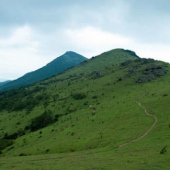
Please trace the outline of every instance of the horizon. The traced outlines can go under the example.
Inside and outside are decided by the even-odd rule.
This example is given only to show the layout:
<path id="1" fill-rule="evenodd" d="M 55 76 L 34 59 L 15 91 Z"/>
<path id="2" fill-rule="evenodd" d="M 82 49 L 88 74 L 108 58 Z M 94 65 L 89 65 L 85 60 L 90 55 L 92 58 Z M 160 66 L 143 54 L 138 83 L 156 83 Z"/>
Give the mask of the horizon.
<path id="1" fill-rule="evenodd" d="M 101 54 L 103 52 L 118 48 L 128 49 L 133 51 L 142 58 L 151 58 L 170 63 L 170 50 L 169 46 L 170 42 L 170 36 L 169 32 L 170 22 L 170 10 L 169 12 L 170 1 L 164 0 L 137 1 L 133 0 L 106 0 L 82 1 L 70 0 L 69 2 L 65 0 L 61 1 L 45 0 L 30 0 L 28 1 L 16 0 L 14 4 L 12 0 L 0 1 L 0 18 L 1 22 L 0 35 L 0 57 L 1 61 L 0 70 L 0 80 L 14 80 L 29 72 L 36 70 L 42 67 L 62 54 L 66 51 L 74 51 L 88 58 Z"/>

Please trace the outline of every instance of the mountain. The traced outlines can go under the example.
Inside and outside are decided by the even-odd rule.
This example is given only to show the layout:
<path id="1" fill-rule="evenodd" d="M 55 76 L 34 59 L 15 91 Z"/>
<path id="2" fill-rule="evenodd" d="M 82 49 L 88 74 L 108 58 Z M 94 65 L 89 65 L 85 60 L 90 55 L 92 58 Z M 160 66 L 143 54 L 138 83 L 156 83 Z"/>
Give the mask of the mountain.
<path id="1" fill-rule="evenodd" d="M 75 66 L 76 65 L 81 63 L 82 62 L 87 60 L 88 59 L 83 56 L 74 52 L 69 51 L 57 58 L 43 67 L 35 71 L 28 73 L 21 77 L 15 80 L 8 83 L 6 83 L 2 86 L 0 86 L 0 91 L 7 90 L 20 87 L 29 85 L 39 81 L 45 79 L 54 75 L 59 74 L 65 70 Z"/>
<path id="2" fill-rule="evenodd" d="M 7 81 L 0 82 L 0 86 L 2 86 L 12 81 L 10 80 L 5 80 Z"/>
<path id="3" fill-rule="evenodd" d="M 81 169 L 85 170 L 89 169 L 160 169 L 169 170 L 170 146 L 169 138 L 170 122 L 169 110 L 170 96 L 170 90 L 169 86 L 170 76 L 170 65 L 164 62 L 151 59 L 146 59 L 138 57 L 134 52 L 122 49 L 114 49 L 94 57 L 60 74 L 39 82 L 30 86 L 11 90 L 0 93 L 0 146 L 1 154 L 0 159 L 1 165 L 1 169 L 23 169 L 24 166 L 28 169 L 70 169 L 77 170 Z"/>

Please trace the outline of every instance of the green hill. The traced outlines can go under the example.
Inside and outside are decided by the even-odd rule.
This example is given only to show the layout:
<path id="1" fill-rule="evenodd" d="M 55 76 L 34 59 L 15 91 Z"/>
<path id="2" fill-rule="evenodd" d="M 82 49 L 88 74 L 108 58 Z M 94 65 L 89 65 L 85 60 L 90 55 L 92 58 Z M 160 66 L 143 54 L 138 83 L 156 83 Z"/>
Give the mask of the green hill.
<path id="1" fill-rule="evenodd" d="M 149 59 L 141 59 L 132 51 L 120 49 L 116 49 L 102 54 L 84 62 L 77 66 L 68 70 L 61 74 L 45 80 L 31 86 L 0 93 L 0 117 L 1 155 L 0 160 L 2 169 L 22 169 L 27 166 L 27 169 L 69 169 L 73 170 L 84 169 L 123 169 L 169 169 L 170 124 L 168 103 L 170 102 L 169 89 L 170 74 L 169 76 L 170 65 L 166 63 Z"/>
<path id="2" fill-rule="evenodd" d="M 80 63 L 87 60 L 88 59 L 83 56 L 74 52 L 69 51 L 67 52 L 61 56 L 56 58 L 56 59 L 49 63 L 45 66 L 39 69 L 32 72 L 28 73 L 21 77 L 13 81 L 11 81 L 2 86 L 0 86 L 0 91 L 7 90 L 24 86 L 30 85 L 34 83 L 47 78 L 58 74 L 64 71 L 65 70 L 75 66 Z"/>

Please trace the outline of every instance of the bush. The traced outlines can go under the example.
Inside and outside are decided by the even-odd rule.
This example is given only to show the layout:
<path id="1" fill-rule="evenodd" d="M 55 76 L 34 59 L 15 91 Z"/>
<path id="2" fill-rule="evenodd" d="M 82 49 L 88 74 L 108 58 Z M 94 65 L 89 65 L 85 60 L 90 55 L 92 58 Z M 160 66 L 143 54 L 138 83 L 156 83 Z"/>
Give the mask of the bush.
<path id="1" fill-rule="evenodd" d="M 86 95 L 83 93 L 75 93 L 77 94 L 72 94 L 72 97 L 76 100 L 80 100 L 86 98 Z"/>
<path id="2" fill-rule="evenodd" d="M 167 146 L 165 146 L 161 149 L 160 154 L 163 154 L 167 152 Z"/>
<path id="3" fill-rule="evenodd" d="M 44 113 L 37 117 L 33 119 L 31 123 L 30 128 L 31 131 L 35 131 L 39 129 L 43 128 L 50 124 L 54 122 L 54 120 L 52 116 L 52 112 L 49 110 L 47 111 L 44 112 Z"/>
<path id="4" fill-rule="evenodd" d="M 59 119 L 60 115 L 55 115 L 55 117 L 54 121 L 57 122 Z"/>
<path id="5" fill-rule="evenodd" d="M 19 156 L 26 156 L 28 155 L 24 153 L 20 153 L 22 154 L 19 154 Z"/>
<path id="6" fill-rule="evenodd" d="M 18 136 L 18 133 L 14 133 L 10 135 L 9 136 L 6 132 L 5 135 L 3 139 L 7 140 L 11 140 L 11 139 L 15 140 Z"/>
<path id="7" fill-rule="evenodd" d="M 0 151 L 6 148 L 7 147 L 12 145 L 13 144 L 13 140 L 2 139 L 1 141 L 0 139 Z"/>
<path id="8" fill-rule="evenodd" d="M 14 140 L 21 136 L 25 135 L 25 134 L 24 130 L 20 130 L 17 132 L 9 135 L 6 133 L 3 139 L 12 140 L 10 139 Z"/>
<path id="9" fill-rule="evenodd" d="M 50 150 L 51 149 L 46 149 L 46 152 L 47 154 Z"/>
<path id="10" fill-rule="evenodd" d="M 92 99 L 96 99 L 97 97 L 95 94 L 93 97 L 92 95 Z"/>

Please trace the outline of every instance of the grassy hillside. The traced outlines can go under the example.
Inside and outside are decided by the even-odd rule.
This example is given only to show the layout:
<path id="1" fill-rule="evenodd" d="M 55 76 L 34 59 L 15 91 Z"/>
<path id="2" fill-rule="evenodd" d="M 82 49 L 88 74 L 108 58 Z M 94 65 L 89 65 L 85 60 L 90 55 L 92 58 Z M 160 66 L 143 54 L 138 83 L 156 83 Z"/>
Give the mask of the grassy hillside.
<path id="1" fill-rule="evenodd" d="M 170 74 L 170 68 L 169 64 L 163 62 L 138 58 L 135 53 L 125 50 L 117 49 L 102 54 L 87 61 L 59 75 L 38 83 L 32 86 L 28 87 L 1 93 L 0 98 L 0 126 L 1 146 L 9 144 L 9 146 L 1 149 L 0 167 L 3 169 L 23 169 L 24 166 L 28 169 L 87 169 L 169 169 L 170 123 L 168 103 L 170 102 L 169 90 Z M 158 120 L 154 126 L 155 118 L 146 114 L 145 109 L 150 114 L 155 116 Z M 142 137 L 153 125 L 153 128 L 146 136 Z M 142 107 L 138 106 L 140 101 Z M 138 141 L 136 139 L 141 137 Z M 124 146 L 121 144 L 128 144 Z"/>

